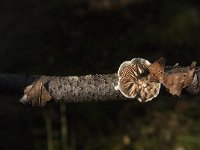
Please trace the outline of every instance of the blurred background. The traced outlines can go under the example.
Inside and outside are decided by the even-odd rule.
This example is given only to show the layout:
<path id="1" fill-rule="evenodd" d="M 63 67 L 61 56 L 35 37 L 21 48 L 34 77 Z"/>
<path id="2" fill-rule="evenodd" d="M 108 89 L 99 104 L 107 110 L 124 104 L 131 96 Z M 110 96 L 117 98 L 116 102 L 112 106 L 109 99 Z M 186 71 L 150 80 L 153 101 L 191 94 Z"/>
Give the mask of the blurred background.
<path id="1" fill-rule="evenodd" d="M 0 0 L 0 72 L 6 73 L 60 75 L 64 76 L 71 75 L 101 74 L 116 73 L 120 64 L 126 60 L 130 60 L 135 57 L 141 57 L 153 61 L 162 56 L 167 57 L 167 65 L 173 65 L 178 62 L 182 65 L 188 65 L 194 60 L 200 63 L 200 1 L 196 0 L 185 0 L 179 1 L 165 0 L 74 0 Z M 0 150 L 7 150 L 17 149 L 24 150 L 72 150 L 143 150 L 147 149 L 158 150 L 189 150 L 200 149 L 200 120 L 199 97 L 195 96 L 185 95 L 180 98 L 176 98 L 169 95 L 163 96 L 159 96 L 151 102 L 141 104 L 137 100 L 113 102 L 98 102 L 63 104 L 50 104 L 43 108 L 37 108 L 25 107 L 18 102 L 19 97 L 8 95 L 0 95 Z"/>

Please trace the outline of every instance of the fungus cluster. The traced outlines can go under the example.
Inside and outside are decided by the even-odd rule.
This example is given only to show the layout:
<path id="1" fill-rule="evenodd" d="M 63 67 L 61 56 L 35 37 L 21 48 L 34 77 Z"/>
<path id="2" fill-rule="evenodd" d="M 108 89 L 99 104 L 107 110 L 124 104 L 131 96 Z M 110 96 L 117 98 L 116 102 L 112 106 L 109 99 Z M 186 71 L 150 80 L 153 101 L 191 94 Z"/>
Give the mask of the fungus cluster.
<path id="1" fill-rule="evenodd" d="M 118 76 L 119 78 L 117 87 L 125 97 L 130 98 L 136 98 L 141 102 L 146 102 L 151 100 L 159 94 L 160 87 L 160 83 L 155 81 L 149 81 L 151 80 L 148 75 L 148 69 L 151 65 L 151 63 L 149 61 L 142 58 L 135 58 L 130 61 L 126 61 L 121 64 L 118 71 Z"/>
<path id="2" fill-rule="evenodd" d="M 151 100 L 156 97 L 159 93 L 161 85 L 161 84 L 166 88 L 169 93 L 173 95 L 180 96 L 181 92 L 184 88 L 189 87 L 194 84 L 196 78 L 197 78 L 195 74 L 196 68 L 196 62 L 193 62 L 190 67 L 180 67 L 177 63 L 175 66 L 171 67 L 165 67 L 165 65 L 166 59 L 162 57 L 159 59 L 151 64 L 149 61 L 142 58 L 135 58 L 130 61 L 126 61 L 121 64 L 118 71 L 118 84 L 115 89 L 120 90 L 120 91 L 125 97 L 130 98 L 136 98 L 141 102 L 146 102 Z"/>

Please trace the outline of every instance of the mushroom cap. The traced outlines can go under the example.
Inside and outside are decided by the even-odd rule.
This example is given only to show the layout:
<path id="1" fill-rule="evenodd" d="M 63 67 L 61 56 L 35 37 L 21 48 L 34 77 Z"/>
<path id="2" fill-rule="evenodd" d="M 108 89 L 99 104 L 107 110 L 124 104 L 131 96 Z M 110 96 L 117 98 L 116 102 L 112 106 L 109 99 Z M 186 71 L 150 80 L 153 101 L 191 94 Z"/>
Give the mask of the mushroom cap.
<path id="1" fill-rule="evenodd" d="M 118 76 L 119 78 L 117 87 L 124 96 L 128 98 L 136 98 L 141 102 L 146 102 L 151 100 L 159 94 L 160 86 L 161 84 L 159 83 L 150 81 L 147 77 L 148 74 L 145 72 L 148 72 L 148 69 L 151 64 L 148 60 L 141 58 L 135 58 L 130 61 L 126 61 L 121 64 L 118 71 Z"/>

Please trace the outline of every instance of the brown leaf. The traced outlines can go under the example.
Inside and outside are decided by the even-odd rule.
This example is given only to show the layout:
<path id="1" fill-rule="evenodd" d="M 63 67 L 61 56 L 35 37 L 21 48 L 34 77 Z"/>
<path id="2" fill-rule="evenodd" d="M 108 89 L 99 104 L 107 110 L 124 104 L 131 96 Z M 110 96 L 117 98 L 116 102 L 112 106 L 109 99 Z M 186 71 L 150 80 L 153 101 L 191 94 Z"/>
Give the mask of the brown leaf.
<path id="1" fill-rule="evenodd" d="M 163 81 L 163 86 L 165 86 L 168 90 L 169 88 L 169 92 L 173 95 L 175 95 L 180 96 L 181 94 L 182 89 L 184 84 L 184 78 L 185 74 L 183 73 L 172 73 L 174 74 L 165 75 Z"/>
<path id="2" fill-rule="evenodd" d="M 150 74 L 149 75 L 149 80 L 152 81 L 158 81 L 162 82 L 164 74 L 164 71 L 166 59 L 162 57 L 156 61 L 152 64 L 151 65 L 148 69 Z"/>
<path id="3" fill-rule="evenodd" d="M 188 87 L 192 82 L 194 76 L 195 68 L 194 68 L 190 70 L 189 70 L 185 77 L 184 82 L 183 88 Z"/>
<path id="4" fill-rule="evenodd" d="M 45 106 L 46 103 L 52 99 L 51 95 L 50 94 L 47 90 L 43 84 L 41 91 L 42 89 L 41 96 L 41 101 L 40 105 L 41 107 Z"/>
<path id="5" fill-rule="evenodd" d="M 180 69 L 175 67 L 171 72 L 166 74 L 165 76 L 164 74 L 163 81 L 163 86 L 165 86 L 168 90 L 169 88 L 169 92 L 173 95 L 175 95 L 180 96 L 181 94 L 182 89 L 189 86 L 192 82 L 194 75 L 196 63 L 194 62 L 193 62 L 190 67 L 186 68 L 185 68 L 181 70 Z"/>
<path id="6" fill-rule="evenodd" d="M 200 73 L 199 72 L 195 72 L 192 82 L 186 89 L 188 92 L 195 95 L 199 93 L 200 91 L 200 81 L 199 83 L 200 79 Z"/>
<path id="7" fill-rule="evenodd" d="M 20 100 L 20 102 L 25 103 L 31 103 L 33 107 L 37 106 L 41 106 L 41 107 L 45 105 L 46 103 L 47 102 L 51 100 L 51 97 L 49 93 L 45 87 L 42 79 L 40 79 L 36 81 L 32 84 L 26 87 L 24 91 L 24 95 Z"/>

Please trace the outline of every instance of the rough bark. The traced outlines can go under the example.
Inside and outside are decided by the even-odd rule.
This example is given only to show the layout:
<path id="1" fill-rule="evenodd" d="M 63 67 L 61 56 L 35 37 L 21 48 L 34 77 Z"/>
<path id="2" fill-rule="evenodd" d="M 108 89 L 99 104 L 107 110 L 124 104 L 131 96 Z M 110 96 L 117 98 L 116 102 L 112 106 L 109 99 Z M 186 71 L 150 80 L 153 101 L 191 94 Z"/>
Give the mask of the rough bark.
<path id="1" fill-rule="evenodd" d="M 122 99 L 126 99 L 120 92 L 115 90 L 115 86 L 117 85 L 118 78 L 116 74 L 101 75 L 97 75 L 75 76 L 62 77 L 46 76 L 41 76 L 37 75 L 37 76 L 10 74 L 5 74 L 1 73 L 0 76 L 0 93 L 4 94 L 15 95 L 19 96 L 23 94 L 25 87 L 31 84 L 35 81 L 39 79 L 42 79 L 47 90 L 55 101 L 75 102 L 94 101 L 106 101 Z"/>
<path id="2" fill-rule="evenodd" d="M 50 80 L 48 84 L 49 90 L 49 91 L 54 99 L 58 101 L 63 100 L 68 102 L 97 101 L 107 101 L 122 98 L 124 99 L 120 92 L 115 90 L 115 86 L 117 85 L 118 78 L 116 74 L 111 74 L 107 75 L 89 75 L 83 76 L 77 77 L 79 76 L 63 77 L 57 77 L 52 80 Z"/>

